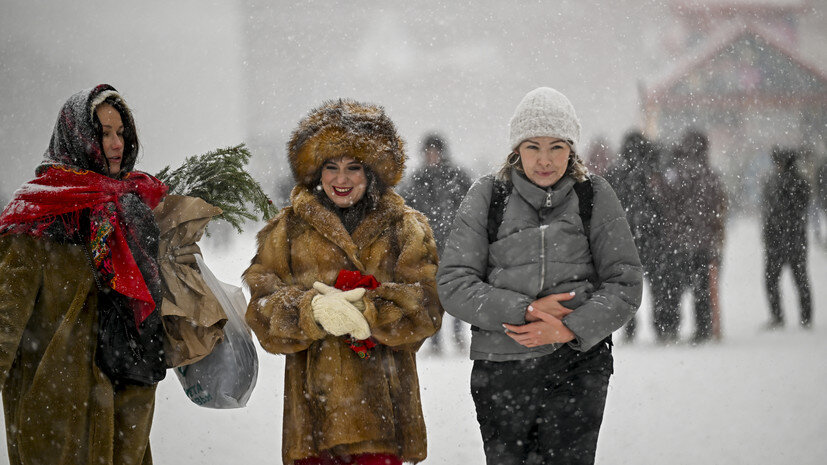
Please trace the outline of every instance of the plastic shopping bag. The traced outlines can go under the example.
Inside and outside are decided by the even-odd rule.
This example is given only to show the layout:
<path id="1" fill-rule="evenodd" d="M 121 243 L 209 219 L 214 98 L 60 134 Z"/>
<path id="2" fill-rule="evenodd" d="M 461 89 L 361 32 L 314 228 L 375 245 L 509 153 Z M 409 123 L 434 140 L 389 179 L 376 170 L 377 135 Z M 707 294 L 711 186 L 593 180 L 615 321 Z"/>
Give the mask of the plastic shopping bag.
<path id="1" fill-rule="evenodd" d="M 224 329 L 224 340 L 215 346 L 212 352 L 202 359 L 192 364 L 178 367 L 174 370 L 187 396 L 199 406 L 222 409 L 239 408 L 245 406 L 256 384 L 258 371 L 258 360 L 251 333 L 241 315 L 246 311 L 247 304 L 241 288 L 220 282 L 207 267 L 200 255 L 196 255 L 197 264 L 205 281 L 220 303 L 228 318 Z"/>

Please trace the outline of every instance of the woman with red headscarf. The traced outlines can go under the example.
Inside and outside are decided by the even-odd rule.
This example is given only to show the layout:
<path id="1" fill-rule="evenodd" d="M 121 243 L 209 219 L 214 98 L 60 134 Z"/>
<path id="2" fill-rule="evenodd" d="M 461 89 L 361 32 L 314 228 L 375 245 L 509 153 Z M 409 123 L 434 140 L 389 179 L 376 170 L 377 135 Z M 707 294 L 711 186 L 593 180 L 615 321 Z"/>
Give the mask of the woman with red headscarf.
<path id="1" fill-rule="evenodd" d="M 106 84 L 71 95 L 60 111 L 49 146 L 33 180 L 23 185 L 0 216 L 0 372 L 10 464 L 150 464 L 149 436 L 157 382 L 164 376 L 163 331 L 158 309 L 163 289 L 157 259 L 159 232 L 152 210 L 168 192 L 165 185 L 150 175 L 134 170 L 139 147 L 133 116 L 118 92 Z M 133 359 L 101 339 L 104 318 L 117 318 L 133 326 L 145 346 L 141 356 Z M 105 361 L 143 367 L 140 376 L 129 377 L 105 368 Z"/>

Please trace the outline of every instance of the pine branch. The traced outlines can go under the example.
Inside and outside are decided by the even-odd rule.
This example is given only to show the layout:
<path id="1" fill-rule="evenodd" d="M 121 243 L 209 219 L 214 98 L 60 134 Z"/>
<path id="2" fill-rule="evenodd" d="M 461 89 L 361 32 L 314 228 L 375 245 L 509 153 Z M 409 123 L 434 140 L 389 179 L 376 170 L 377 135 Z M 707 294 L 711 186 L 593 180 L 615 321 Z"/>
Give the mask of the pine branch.
<path id="1" fill-rule="evenodd" d="M 245 144 L 215 150 L 202 155 L 187 157 L 181 167 L 171 170 L 168 165 L 155 176 L 169 187 L 169 194 L 185 195 L 199 198 L 222 209 L 223 213 L 216 218 L 224 220 L 231 224 L 238 232 L 242 232 L 242 226 L 245 220 L 257 220 L 260 213 L 261 219 L 267 220 L 276 214 L 278 210 L 259 185 L 245 169 L 251 155 Z"/>

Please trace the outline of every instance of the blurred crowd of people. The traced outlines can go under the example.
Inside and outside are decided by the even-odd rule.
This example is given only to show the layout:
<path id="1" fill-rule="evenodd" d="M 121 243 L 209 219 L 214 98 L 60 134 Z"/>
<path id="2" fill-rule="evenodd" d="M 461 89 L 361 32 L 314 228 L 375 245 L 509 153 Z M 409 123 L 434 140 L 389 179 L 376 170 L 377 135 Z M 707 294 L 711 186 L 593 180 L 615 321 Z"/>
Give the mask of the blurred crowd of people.
<path id="1" fill-rule="evenodd" d="M 677 144 L 669 145 L 648 139 L 639 131 L 627 133 L 616 159 L 605 174 L 625 208 L 651 291 L 654 329 L 658 342 L 669 343 L 679 340 L 681 299 L 686 291 L 691 291 L 693 297 L 695 328 L 689 342 L 695 344 L 721 337 L 720 310 L 718 303 L 718 279 L 726 230 L 728 196 L 720 176 L 709 165 L 709 138 L 701 131 L 689 129 Z M 812 325 L 812 301 L 807 270 L 807 226 L 811 186 L 798 168 L 804 152 L 791 148 L 775 148 L 771 155 L 774 168 L 764 181 L 761 202 L 762 241 L 764 248 L 764 283 L 771 314 L 764 328 L 770 330 L 785 326 L 779 293 L 779 279 L 783 267 L 789 265 L 798 291 L 800 311 L 799 324 L 807 329 Z M 827 206 L 824 194 L 827 164 L 823 164 L 815 179 L 820 198 L 816 203 L 823 209 Z M 627 341 L 635 340 L 636 324 L 634 318 L 623 330 Z"/>
<path id="2" fill-rule="evenodd" d="M 719 175 L 712 170 L 709 163 L 709 143 L 706 135 L 695 129 L 686 132 L 678 144 L 668 148 L 649 140 L 641 132 L 631 132 L 626 136 L 618 157 L 606 174 L 625 209 L 651 291 L 654 329 L 658 342 L 668 343 L 678 341 L 681 315 L 680 307 L 683 294 L 689 290 L 693 296 L 695 327 L 690 342 L 701 343 L 720 335 L 720 322 L 717 301 L 717 284 L 725 233 L 725 221 L 728 202 L 725 189 Z M 635 338 L 636 324 L 632 319 L 625 328 L 625 337 L 629 342 Z M 660 162 L 670 149 L 671 163 L 665 166 Z"/>

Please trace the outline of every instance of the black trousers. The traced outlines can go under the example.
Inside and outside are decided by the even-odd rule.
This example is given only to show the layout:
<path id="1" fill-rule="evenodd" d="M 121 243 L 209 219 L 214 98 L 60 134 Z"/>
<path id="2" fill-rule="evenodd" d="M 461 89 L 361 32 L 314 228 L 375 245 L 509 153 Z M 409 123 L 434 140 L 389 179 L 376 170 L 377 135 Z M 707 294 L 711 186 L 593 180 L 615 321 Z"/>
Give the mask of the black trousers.
<path id="1" fill-rule="evenodd" d="M 798 290 L 800 310 L 800 324 L 809 325 L 811 321 L 812 311 L 812 301 L 809 280 L 807 274 L 807 252 L 806 243 L 804 247 L 794 247 L 783 250 L 767 247 L 765 254 L 765 282 L 771 310 L 771 318 L 776 322 L 783 322 L 783 315 L 780 302 L 779 281 L 781 272 L 785 264 L 790 264 L 795 284 Z"/>
<path id="2" fill-rule="evenodd" d="M 595 456 L 599 431 L 602 421 L 610 375 L 613 371 L 613 359 L 611 353 L 611 342 L 607 339 L 587 352 L 577 352 L 566 345 L 550 355 L 528 360 L 505 362 L 475 361 L 471 376 L 471 391 L 475 403 L 488 465 L 593 464 Z"/>
<path id="3" fill-rule="evenodd" d="M 694 337 L 698 339 L 706 339 L 710 337 L 712 328 L 710 278 L 710 268 L 713 257 L 711 251 L 702 250 L 692 253 L 669 253 L 659 276 L 653 276 L 651 281 L 655 307 L 653 322 L 658 339 L 667 341 L 677 339 L 680 326 L 680 313 L 681 297 L 686 290 L 691 290 L 693 294 L 696 329 Z"/>
<path id="4" fill-rule="evenodd" d="M 466 327 L 466 323 L 459 319 L 453 317 L 453 333 L 452 335 L 454 343 L 458 346 L 462 346 L 463 343 L 462 334 Z M 449 331 L 445 324 L 434 335 L 429 338 L 433 346 L 439 351 L 442 347 L 442 336 L 444 332 Z"/>
<path id="5" fill-rule="evenodd" d="M 652 244 L 652 241 L 647 241 L 642 244 L 638 244 L 638 250 L 641 262 L 643 266 L 643 279 L 649 283 L 650 289 L 654 289 L 654 281 L 661 278 L 662 272 L 661 257 L 662 253 Z M 624 327 L 624 334 L 627 341 L 633 340 L 637 330 L 637 325 L 636 316 L 633 315 Z"/>

